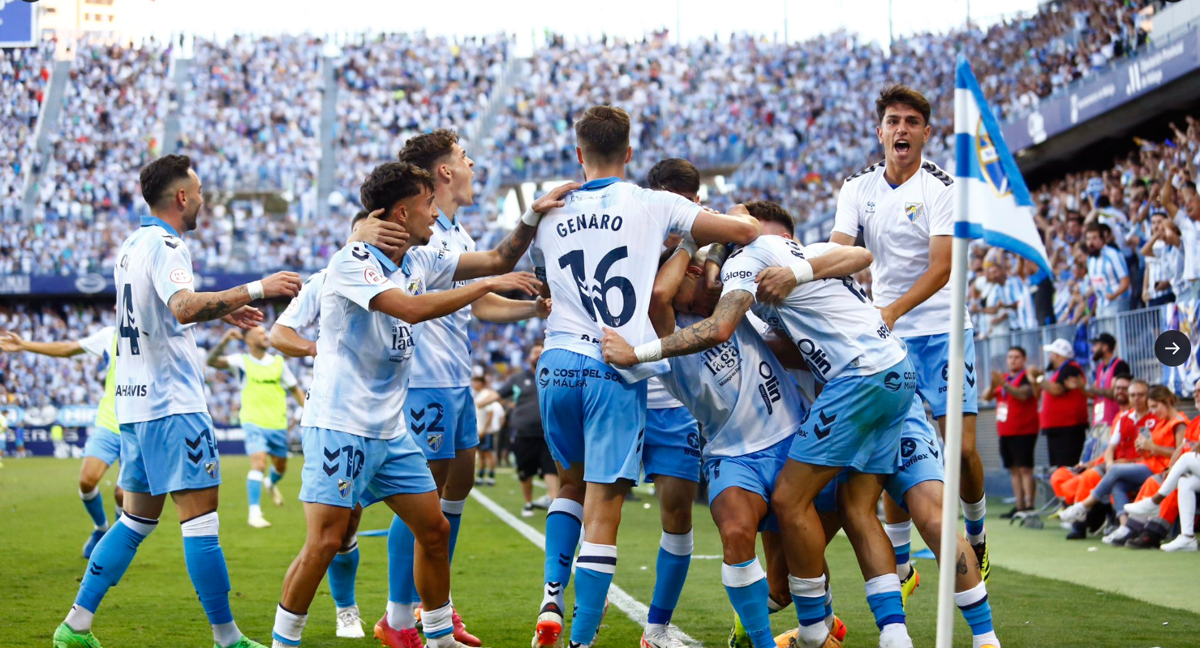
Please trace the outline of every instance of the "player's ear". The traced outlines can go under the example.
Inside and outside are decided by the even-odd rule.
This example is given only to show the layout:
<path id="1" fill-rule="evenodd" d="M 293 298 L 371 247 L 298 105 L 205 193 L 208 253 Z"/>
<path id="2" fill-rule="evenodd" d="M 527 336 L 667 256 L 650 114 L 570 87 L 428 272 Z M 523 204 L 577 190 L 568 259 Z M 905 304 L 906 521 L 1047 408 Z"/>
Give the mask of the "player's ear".
<path id="1" fill-rule="evenodd" d="M 576 146 L 575 149 L 577 157 L 577 160 L 580 165 L 584 164 L 583 154 L 582 153 L 582 149 L 578 146 Z"/>
<path id="2" fill-rule="evenodd" d="M 883 144 L 882 133 L 882 128 L 881 126 L 877 126 L 876 130 L 879 143 Z"/>
<path id="3" fill-rule="evenodd" d="M 703 269 L 693 264 L 689 263 L 685 271 L 686 275 L 690 277 L 696 278 L 700 277 L 703 273 Z"/>
<path id="4" fill-rule="evenodd" d="M 624 161 L 625 164 L 628 165 L 632 158 L 632 148 L 631 146 L 627 148 L 626 155 Z"/>

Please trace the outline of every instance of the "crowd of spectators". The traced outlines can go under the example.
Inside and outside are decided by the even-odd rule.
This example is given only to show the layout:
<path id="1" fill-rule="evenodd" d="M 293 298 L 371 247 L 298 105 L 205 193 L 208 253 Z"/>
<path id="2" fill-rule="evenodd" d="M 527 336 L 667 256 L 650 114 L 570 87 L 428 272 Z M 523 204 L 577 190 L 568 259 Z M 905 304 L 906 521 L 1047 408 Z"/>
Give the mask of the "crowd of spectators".
<path id="1" fill-rule="evenodd" d="M 24 188 L 24 175 L 32 163 L 35 142 L 33 137 L 40 108 L 44 100 L 56 43 L 47 39 L 37 47 L 0 49 L 0 222 L 7 227 L 16 222 Z"/>

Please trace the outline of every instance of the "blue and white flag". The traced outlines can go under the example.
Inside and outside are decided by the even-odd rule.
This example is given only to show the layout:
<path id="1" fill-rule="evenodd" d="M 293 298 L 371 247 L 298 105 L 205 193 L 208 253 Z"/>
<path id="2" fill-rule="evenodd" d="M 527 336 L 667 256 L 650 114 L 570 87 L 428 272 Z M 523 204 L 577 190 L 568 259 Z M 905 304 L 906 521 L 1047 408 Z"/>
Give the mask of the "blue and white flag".
<path id="1" fill-rule="evenodd" d="M 1030 193 L 1012 156 L 1003 139 L 1002 132 L 986 101 L 966 58 L 960 54 L 957 61 L 955 101 L 956 161 L 956 186 L 967 195 L 958 197 L 955 215 L 955 236 L 961 238 L 982 238 L 988 245 L 1005 249 L 1036 263 L 1049 274 L 1053 275 L 1042 239 L 1034 220 L 1035 209 Z"/>

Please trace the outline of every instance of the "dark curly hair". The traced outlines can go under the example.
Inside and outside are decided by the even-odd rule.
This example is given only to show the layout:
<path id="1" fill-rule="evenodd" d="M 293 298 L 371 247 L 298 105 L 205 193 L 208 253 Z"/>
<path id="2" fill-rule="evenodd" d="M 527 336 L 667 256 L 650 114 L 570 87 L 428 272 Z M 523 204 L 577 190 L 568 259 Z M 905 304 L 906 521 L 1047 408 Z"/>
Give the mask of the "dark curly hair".
<path id="1" fill-rule="evenodd" d="M 911 107 L 922 115 L 926 126 L 930 124 L 931 106 L 928 100 L 920 93 L 904 85 L 892 85 L 883 90 L 876 102 L 877 122 L 882 122 L 887 108 L 896 105 L 905 105 Z"/>
<path id="2" fill-rule="evenodd" d="M 156 207 L 167 195 L 170 188 L 177 182 L 189 178 L 188 172 L 191 167 L 191 159 L 185 155 L 167 155 L 153 161 L 142 168 L 139 178 L 143 197 L 150 207 Z"/>
<path id="3" fill-rule="evenodd" d="M 648 175 L 647 182 L 650 189 L 667 191 L 678 194 L 692 196 L 699 192 L 700 186 L 700 174 L 697 168 L 687 160 L 680 158 L 666 158 L 656 163 L 651 169 Z"/>
<path id="4" fill-rule="evenodd" d="M 400 201 L 420 194 L 424 188 L 433 191 L 432 176 L 425 170 L 406 162 L 388 162 L 375 167 L 363 183 L 360 192 L 361 201 L 366 210 L 373 211 L 379 209 L 389 210 Z"/>
<path id="5" fill-rule="evenodd" d="M 445 157 L 453 154 L 453 147 L 459 140 L 458 136 L 454 131 L 447 129 L 438 129 L 429 133 L 425 133 L 411 138 L 407 141 L 397 157 L 400 162 L 412 164 L 433 174 L 439 162 Z"/>

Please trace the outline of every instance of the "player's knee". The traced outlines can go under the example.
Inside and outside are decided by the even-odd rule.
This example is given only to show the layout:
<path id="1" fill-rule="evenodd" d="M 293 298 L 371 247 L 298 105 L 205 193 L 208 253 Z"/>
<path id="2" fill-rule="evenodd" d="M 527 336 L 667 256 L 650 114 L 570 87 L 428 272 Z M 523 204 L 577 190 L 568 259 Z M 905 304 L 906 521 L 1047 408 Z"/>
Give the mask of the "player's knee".
<path id="1" fill-rule="evenodd" d="M 327 529 L 314 539 L 310 539 L 309 547 L 321 560 L 331 561 L 342 547 L 344 539 L 340 533 L 333 529 Z"/>
<path id="2" fill-rule="evenodd" d="M 449 551 L 449 540 L 451 529 L 449 521 L 445 517 L 440 517 L 417 531 L 414 535 L 417 543 L 421 546 L 426 555 L 433 557 L 447 555 Z"/>
<path id="3" fill-rule="evenodd" d="M 677 534 L 687 533 L 692 527 L 692 520 L 691 503 L 687 501 L 686 505 L 680 505 L 668 507 L 664 501 L 661 513 L 661 520 L 664 531 L 668 533 Z"/>
<path id="4" fill-rule="evenodd" d="M 720 530 L 723 548 L 723 556 L 726 564 L 734 564 L 745 561 L 748 556 L 754 556 L 757 536 L 756 525 L 739 523 L 725 525 Z"/>
<path id="5" fill-rule="evenodd" d="M 99 476 L 85 473 L 81 473 L 78 482 L 79 490 L 84 493 L 89 493 L 95 489 L 99 481 Z"/>

